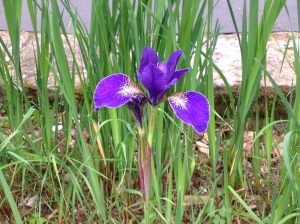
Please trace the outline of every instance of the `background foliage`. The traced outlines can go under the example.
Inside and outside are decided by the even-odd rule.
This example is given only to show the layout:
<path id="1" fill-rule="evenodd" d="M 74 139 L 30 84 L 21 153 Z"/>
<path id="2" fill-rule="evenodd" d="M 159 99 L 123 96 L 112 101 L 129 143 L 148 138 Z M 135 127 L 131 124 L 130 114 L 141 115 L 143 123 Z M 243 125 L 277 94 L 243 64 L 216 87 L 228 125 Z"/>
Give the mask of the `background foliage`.
<path id="1" fill-rule="evenodd" d="M 138 137 L 131 117 L 126 107 L 115 109 L 103 109 L 98 114 L 94 112 L 92 97 L 97 82 L 108 74 L 122 72 L 136 80 L 136 73 L 143 47 L 150 46 L 157 50 L 162 61 L 171 53 L 180 48 L 185 52 L 179 68 L 190 67 L 191 71 L 182 78 L 172 91 L 196 90 L 205 93 L 211 104 L 211 117 L 207 133 L 210 158 L 195 157 L 195 137 L 192 128 L 182 124 L 170 113 L 167 105 L 161 105 L 156 118 L 153 146 L 153 171 L 150 223 L 231 223 L 237 221 L 256 223 L 299 223 L 300 183 L 298 168 L 300 104 L 300 70 L 298 40 L 292 35 L 295 58 L 293 66 L 297 77 L 297 84 L 289 96 L 285 96 L 270 75 L 266 66 L 266 43 L 279 13 L 285 9 L 285 0 L 244 1 L 242 32 L 237 34 L 240 46 L 242 62 L 242 82 L 239 97 L 235 98 L 222 72 L 213 62 L 212 57 L 220 30 L 219 24 L 212 21 L 216 1 L 200 0 L 183 1 L 177 0 L 112 1 L 112 6 L 105 0 L 92 1 L 91 22 L 89 29 L 83 25 L 76 11 L 68 0 L 27 1 L 35 37 L 36 99 L 32 99 L 24 84 L 22 68 L 20 62 L 20 31 L 22 0 L 2 1 L 12 48 L 7 47 L 0 36 L 0 72 L 5 104 L 3 116 L 7 117 L 7 125 L 0 128 L 0 211 L 5 220 L 13 219 L 18 223 L 44 223 L 48 220 L 53 223 L 78 222 L 78 217 L 84 217 L 84 222 L 117 223 L 135 223 L 143 220 L 142 213 L 143 204 L 139 190 L 136 148 Z M 266 108 L 264 118 L 256 114 L 255 130 L 251 168 L 244 163 L 243 138 L 251 112 L 251 107 L 256 104 L 262 78 L 270 79 L 275 89 L 276 97 L 284 103 L 289 117 L 285 120 L 275 120 L 276 107 Z M 276 185 L 272 185 L 272 152 L 276 149 L 272 137 L 272 127 L 277 123 L 287 124 L 281 161 L 275 166 L 279 177 Z M 229 98 L 224 114 L 218 114 L 214 108 L 213 70 L 217 71 L 223 79 Z M 64 12 L 70 15 L 74 31 L 75 41 L 70 40 L 58 5 L 59 1 L 64 5 Z M 54 76 L 57 85 L 50 98 L 47 85 L 50 76 Z M 268 174 L 263 177 L 260 171 L 264 160 L 268 165 Z M 22 205 L 28 198 L 34 200 L 33 205 L 25 211 Z M 235 16 L 230 0 L 226 1 L 236 28 Z M 258 204 L 263 200 L 267 205 L 253 210 L 252 201 Z M 195 187 L 196 174 L 200 175 L 202 188 Z M 75 42 L 79 48 L 81 61 L 75 57 Z M 230 128 L 229 137 L 222 135 L 222 127 Z M 75 85 L 75 77 L 79 77 L 81 95 Z M 188 203 L 187 196 L 196 199 L 197 203 Z M 254 182 L 247 177 L 250 171 L 254 174 Z M 259 4 L 264 4 L 263 14 L 259 13 Z M 268 195 L 258 189 L 267 189 Z M 40 12 L 41 24 L 37 21 Z"/>

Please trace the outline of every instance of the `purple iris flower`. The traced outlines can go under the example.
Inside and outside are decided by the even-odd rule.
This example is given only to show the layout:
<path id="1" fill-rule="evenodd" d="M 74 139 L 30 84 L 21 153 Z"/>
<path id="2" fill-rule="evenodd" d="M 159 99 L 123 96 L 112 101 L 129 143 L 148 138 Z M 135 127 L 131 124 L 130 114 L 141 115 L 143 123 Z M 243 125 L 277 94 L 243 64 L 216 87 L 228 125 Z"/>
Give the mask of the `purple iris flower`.
<path id="1" fill-rule="evenodd" d="M 159 61 L 157 53 L 151 47 L 144 47 L 139 69 L 137 73 L 138 78 L 148 91 L 149 95 L 146 94 L 143 90 L 126 75 L 120 73 L 111 75 L 106 77 L 99 82 L 94 93 L 94 102 L 96 111 L 103 107 L 114 108 L 127 104 L 131 110 L 134 118 L 138 125 L 142 128 L 142 117 L 143 119 L 145 101 L 149 101 L 151 105 L 155 106 L 162 101 L 167 90 L 178 82 L 178 80 L 190 69 L 188 68 L 177 70 L 176 69 L 178 61 L 183 52 L 180 50 L 173 52 L 168 59 L 167 63 Z M 176 93 L 169 96 L 168 101 L 172 109 L 178 118 L 188 125 L 192 125 L 197 133 L 201 133 L 205 131 L 207 127 L 209 119 L 209 102 L 203 94 L 193 91 L 190 91 L 182 93 Z"/>

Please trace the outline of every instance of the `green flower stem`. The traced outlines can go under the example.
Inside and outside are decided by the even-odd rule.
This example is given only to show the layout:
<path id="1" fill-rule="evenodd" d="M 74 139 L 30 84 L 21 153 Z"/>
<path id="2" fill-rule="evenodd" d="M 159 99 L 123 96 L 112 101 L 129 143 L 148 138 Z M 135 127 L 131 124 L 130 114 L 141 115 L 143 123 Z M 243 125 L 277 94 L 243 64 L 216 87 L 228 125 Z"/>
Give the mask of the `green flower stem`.
<path id="1" fill-rule="evenodd" d="M 139 159 L 139 166 L 142 166 L 143 169 L 144 159 L 145 161 L 145 156 L 147 148 L 147 141 L 145 135 L 145 130 L 142 128 L 138 128 L 139 138 L 140 136 Z M 144 199 L 144 219 L 146 224 L 149 223 L 149 208 L 148 199 L 146 202 Z M 140 181 L 143 181 L 141 178 Z M 143 193 L 145 193 L 144 191 Z"/>
<path id="2" fill-rule="evenodd" d="M 148 126 L 148 142 L 145 136 L 145 130 L 142 128 L 138 127 L 138 131 L 140 140 L 139 161 L 142 161 L 138 163 L 143 168 L 145 160 L 145 156 L 148 145 L 149 145 L 150 149 L 152 149 L 153 142 L 153 138 L 155 126 L 155 120 L 157 111 L 157 107 L 151 107 L 151 112 L 149 121 Z M 145 223 L 150 223 L 150 209 L 148 201 L 149 200 L 145 200 L 144 203 L 144 219 Z M 153 170 L 155 172 L 153 169 L 153 166 L 151 166 L 152 172 L 153 174 Z"/>
<path id="3" fill-rule="evenodd" d="M 138 128 L 138 130 L 140 141 L 140 148 L 139 155 L 141 158 L 142 163 L 144 160 L 147 147 L 147 143 L 145 135 L 145 130 L 142 128 Z"/>
<path id="4" fill-rule="evenodd" d="M 155 127 L 155 120 L 157 111 L 157 107 L 155 106 L 153 107 L 151 107 L 151 111 L 148 127 L 149 130 L 148 135 L 148 143 L 151 149 L 152 149 L 153 140 L 153 136 Z"/>
<path id="5" fill-rule="evenodd" d="M 144 220 L 146 224 L 152 223 L 150 221 L 150 207 L 148 201 L 145 201 L 144 204 Z"/>

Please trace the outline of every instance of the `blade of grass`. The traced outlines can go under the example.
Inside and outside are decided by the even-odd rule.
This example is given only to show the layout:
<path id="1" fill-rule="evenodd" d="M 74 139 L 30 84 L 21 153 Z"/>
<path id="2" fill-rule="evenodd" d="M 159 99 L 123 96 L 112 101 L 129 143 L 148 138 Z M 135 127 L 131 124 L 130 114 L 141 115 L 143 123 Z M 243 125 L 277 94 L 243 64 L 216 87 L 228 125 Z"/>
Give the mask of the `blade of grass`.
<path id="1" fill-rule="evenodd" d="M 264 223 L 252 210 L 247 204 L 238 194 L 231 186 L 228 186 L 228 188 L 229 190 L 238 201 L 247 211 L 253 220 L 258 223 L 262 224 Z"/>
<path id="2" fill-rule="evenodd" d="M 2 169 L 0 172 L 0 182 L 4 191 L 5 196 L 12 210 L 16 223 L 20 224 L 23 223 L 22 220 L 21 216 L 19 212 L 19 210 L 11 192 L 4 175 L 3 174 Z"/>

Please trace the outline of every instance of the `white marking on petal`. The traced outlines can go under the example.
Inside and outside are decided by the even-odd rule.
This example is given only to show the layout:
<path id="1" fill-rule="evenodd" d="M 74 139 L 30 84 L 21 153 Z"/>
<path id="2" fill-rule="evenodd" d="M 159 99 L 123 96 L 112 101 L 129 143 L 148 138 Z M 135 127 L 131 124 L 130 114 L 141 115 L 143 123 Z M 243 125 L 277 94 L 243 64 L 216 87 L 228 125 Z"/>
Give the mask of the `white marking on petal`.
<path id="1" fill-rule="evenodd" d="M 180 95 L 178 95 L 170 96 L 169 99 L 173 104 L 183 110 L 187 110 L 186 104 L 187 104 L 188 99 L 182 94 Z"/>
<path id="2" fill-rule="evenodd" d="M 119 94 L 125 97 L 132 96 L 132 95 L 140 93 L 140 91 L 136 86 L 132 85 L 132 83 L 131 82 L 127 82 L 127 83 L 123 85 L 118 93 Z"/>

